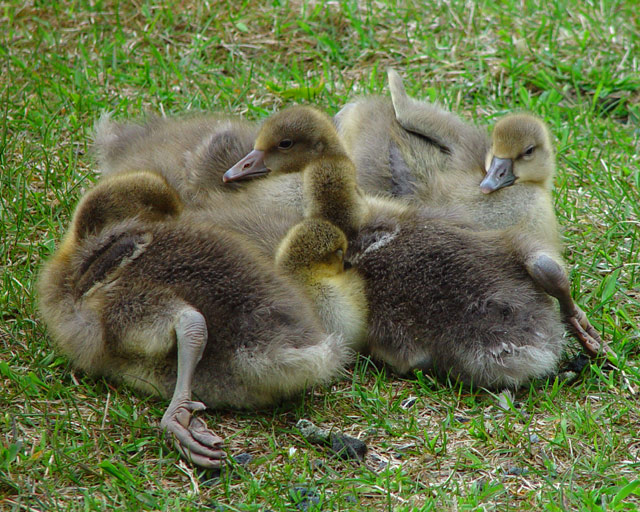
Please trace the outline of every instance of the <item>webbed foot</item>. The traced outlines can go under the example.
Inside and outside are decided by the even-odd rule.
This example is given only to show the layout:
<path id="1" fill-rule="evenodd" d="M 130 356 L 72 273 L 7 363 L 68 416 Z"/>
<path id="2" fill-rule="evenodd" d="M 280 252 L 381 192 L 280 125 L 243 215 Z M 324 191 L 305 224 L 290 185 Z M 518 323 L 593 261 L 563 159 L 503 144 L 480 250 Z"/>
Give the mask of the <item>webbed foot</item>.
<path id="1" fill-rule="evenodd" d="M 171 438 L 175 446 L 184 458 L 203 468 L 220 468 L 225 456 L 222 446 L 223 439 L 215 434 L 209 429 L 204 421 L 200 418 L 193 416 L 192 412 L 203 411 L 206 407 L 203 403 L 185 400 L 174 406 L 170 405 L 162 418 L 161 425 L 167 438 Z"/>
<path id="2" fill-rule="evenodd" d="M 597 358 L 613 352 L 590 323 L 586 315 L 574 301 L 571 296 L 568 277 L 561 265 L 550 256 L 544 253 L 534 253 L 528 257 L 525 264 L 531 277 L 540 286 L 550 295 L 558 299 L 565 322 L 569 325 L 590 358 Z"/>
<path id="3" fill-rule="evenodd" d="M 608 345 L 590 323 L 585 313 L 574 302 L 573 307 L 573 314 L 565 314 L 565 320 L 569 325 L 580 342 L 585 351 L 592 359 L 609 354 L 614 354 Z"/>

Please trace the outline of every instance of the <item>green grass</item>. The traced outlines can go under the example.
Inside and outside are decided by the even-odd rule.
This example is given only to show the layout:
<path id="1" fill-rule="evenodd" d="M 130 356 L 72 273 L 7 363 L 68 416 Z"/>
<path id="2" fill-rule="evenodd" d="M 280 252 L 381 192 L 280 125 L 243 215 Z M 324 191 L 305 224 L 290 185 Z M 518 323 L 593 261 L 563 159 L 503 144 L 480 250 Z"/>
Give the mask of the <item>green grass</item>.
<path id="1" fill-rule="evenodd" d="M 267 510 L 574 510 L 633 510 L 640 506 L 640 415 L 639 411 L 640 252 L 640 126 L 640 16 L 635 2 L 558 0 L 490 2 L 382 2 L 341 0 L 332 3 L 278 0 L 227 2 L 95 2 L 5 2 L 0 4 L 0 191 L 1 338 L 0 352 L 0 510 Z M 556 138 L 559 168 L 555 193 L 556 212 L 563 227 L 574 295 L 620 356 L 619 370 L 605 371 L 594 364 L 574 381 L 536 382 L 516 396 L 516 407 L 503 412 L 492 395 L 436 384 L 428 378 L 401 379 L 361 360 L 348 377 L 328 388 L 317 388 L 273 410 L 256 412 L 211 411 L 206 419 L 225 440 L 229 455 L 250 452 L 254 460 L 245 467 L 232 462 L 223 474 L 195 471 L 164 446 L 156 429 L 166 404 L 78 373 L 55 354 L 35 310 L 34 281 L 39 267 L 64 232 L 79 196 L 96 178 L 88 147 L 93 123 L 104 110 L 119 118 L 138 117 L 148 110 L 179 113 L 189 109 L 227 111 L 257 120 L 289 103 L 314 103 L 332 113 L 358 94 L 386 93 L 385 68 L 392 65 L 401 72 L 410 95 L 440 102 L 478 124 L 488 124 L 507 111 L 526 108 L 547 120 Z M 360 438 L 371 448 L 365 465 L 333 459 L 325 448 L 306 443 L 294 426 L 301 417 Z M 312 490 L 316 503 L 305 498 L 300 488 Z M 401 406 L 409 396 L 417 398 L 413 408 Z"/>

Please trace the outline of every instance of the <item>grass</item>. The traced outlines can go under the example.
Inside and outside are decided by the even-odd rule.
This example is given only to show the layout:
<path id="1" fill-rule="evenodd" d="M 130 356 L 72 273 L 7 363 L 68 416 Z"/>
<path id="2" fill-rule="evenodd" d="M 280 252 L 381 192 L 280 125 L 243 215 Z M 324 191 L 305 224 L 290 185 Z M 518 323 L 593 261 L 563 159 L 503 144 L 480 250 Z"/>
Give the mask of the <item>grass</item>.
<path id="1" fill-rule="evenodd" d="M 633 510 L 640 507 L 640 416 L 639 412 L 640 252 L 640 144 L 640 18 L 634 1 L 523 0 L 502 2 L 418 2 L 337 0 L 333 2 L 270 0 L 153 3 L 100 1 L 0 2 L 0 191 L 1 338 L 0 349 L 0 509 L 5 510 L 351 510 Z M 556 213 L 563 227 L 574 295 L 621 358 L 617 370 L 607 371 L 593 364 L 574 381 L 537 382 L 517 394 L 515 406 L 503 412 L 490 394 L 436 384 L 425 376 L 402 380 L 362 358 L 345 379 L 327 388 L 317 388 L 273 410 L 257 412 L 210 411 L 206 420 L 225 438 L 229 454 L 250 453 L 254 460 L 244 466 L 233 461 L 221 474 L 197 471 L 183 463 L 159 439 L 157 427 L 166 404 L 75 372 L 55 354 L 35 310 L 34 281 L 39 267 L 64 232 L 79 196 L 96 178 L 88 149 L 93 124 L 102 111 L 113 111 L 116 118 L 138 117 L 148 110 L 177 113 L 189 110 L 223 110 L 257 120 L 289 103 L 313 103 L 333 113 L 352 96 L 386 92 L 385 68 L 392 65 L 400 71 L 410 94 L 444 104 L 472 121 L 486 125 L 505 112 L 526 108 L 547 120 L 556 138 L 559 168 L 555 192 Z M 332 458 L 325 448 L 307 444 L 294 426 L 300 417 L 363 439 L 371 449 L 364 465 Z"/>

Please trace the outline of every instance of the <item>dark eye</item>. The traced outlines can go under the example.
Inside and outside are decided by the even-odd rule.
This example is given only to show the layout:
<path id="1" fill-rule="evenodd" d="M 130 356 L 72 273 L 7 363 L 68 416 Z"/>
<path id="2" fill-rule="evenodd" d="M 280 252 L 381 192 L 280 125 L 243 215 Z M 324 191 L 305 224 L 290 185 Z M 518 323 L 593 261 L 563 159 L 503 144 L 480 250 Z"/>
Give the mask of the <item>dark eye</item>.
<path id="1" fill-rule="evenodd" d="M 278 149 L 290 149 L 293 145 L 293 141 L 289 139 L 285 139 L 279 142 Z"/>
<path id="2" fill-rule="evenodd" d="M 525 156 L 531 156 L 533 154 L 535 147 L 533 146 L 531 146 L 527 148 L 524 153 Z"/>

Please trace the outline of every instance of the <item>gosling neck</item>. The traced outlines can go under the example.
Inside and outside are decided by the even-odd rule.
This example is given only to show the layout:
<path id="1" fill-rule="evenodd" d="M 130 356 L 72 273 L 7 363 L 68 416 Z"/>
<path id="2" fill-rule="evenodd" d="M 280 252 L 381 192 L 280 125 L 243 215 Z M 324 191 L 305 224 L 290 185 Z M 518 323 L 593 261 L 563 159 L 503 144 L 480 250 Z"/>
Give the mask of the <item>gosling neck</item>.
<path id="1" fill-rule="evenodd" d="M 336 145 L 329 145 L 325 150 L 323 157 L 312 161 L 305 169 L 303 176 L 303 193 L 305 205 L 304 210 L 305 217 L 320 217 L 330 221 L 344 231 L 347 237 L 353 236 L 363 221 L 365 206 L 361 192 L 357 185 L 355 167 L 340 144 Z"/>

